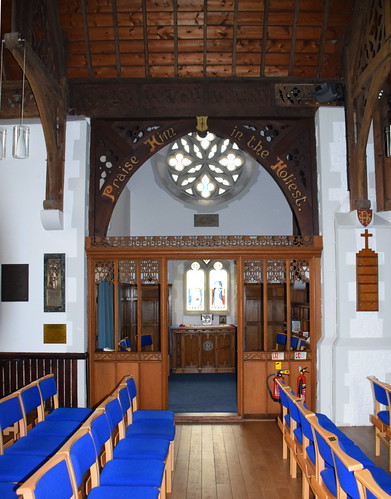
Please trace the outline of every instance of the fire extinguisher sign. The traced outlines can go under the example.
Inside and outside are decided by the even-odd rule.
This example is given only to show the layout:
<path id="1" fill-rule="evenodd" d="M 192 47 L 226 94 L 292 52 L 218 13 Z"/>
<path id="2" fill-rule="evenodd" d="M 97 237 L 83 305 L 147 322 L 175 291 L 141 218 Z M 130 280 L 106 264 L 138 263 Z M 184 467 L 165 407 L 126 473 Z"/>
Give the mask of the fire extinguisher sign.
<path id="1" fill-rule="evenodd" d="M 307 358 L 307 352 L 295 352 L 294 355 L 294 359 L 297 360 L 306 360 Z"/>

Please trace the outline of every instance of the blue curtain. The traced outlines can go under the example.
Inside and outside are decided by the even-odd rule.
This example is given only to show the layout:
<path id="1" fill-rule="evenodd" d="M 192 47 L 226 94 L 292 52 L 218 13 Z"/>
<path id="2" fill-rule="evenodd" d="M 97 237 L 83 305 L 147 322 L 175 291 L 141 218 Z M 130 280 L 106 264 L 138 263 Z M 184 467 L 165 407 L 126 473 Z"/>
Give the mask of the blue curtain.
<path id="1" fill-rule="evenodd" d="M 98 343 L 97 348 L 100 349 L 107 348 L 114 349 L 114 285 L 104 280 L 98 284 Z"/>

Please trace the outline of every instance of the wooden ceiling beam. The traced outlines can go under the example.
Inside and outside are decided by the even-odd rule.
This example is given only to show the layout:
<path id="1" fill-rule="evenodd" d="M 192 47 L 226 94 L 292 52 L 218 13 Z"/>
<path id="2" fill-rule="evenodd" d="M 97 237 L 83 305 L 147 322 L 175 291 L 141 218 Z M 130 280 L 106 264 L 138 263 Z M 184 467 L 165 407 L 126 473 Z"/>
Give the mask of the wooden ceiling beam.
<path id="1" fill-rule="evenodd" d="M 294 66 L 295 62 L 296 47 L 297 31 L 298 16 L 299 14 L 300 0 L 295 0 L 294 17 L 292 25 L 291 47 L 289 60 L 288 73 L 290 75 L 292 74 L 292 70 Z"/>
<path id="2" fill-rule="evenodd" d="M 320 79 L 323 65 L 324 65 L 323 60 L 325 51 L 326 37 L 327 30 L 329 17 L 330 4 L 330 0 L 325 0 L 324 5 L 322 25 L 320 42 L 318 54 L 318 60 L 316 76 Z"/>
<path id="3" fill-rule="evenodd" d="M 347 134 L 348 175 L 350 196 L 350 205 L 352 210 L 369 207 L 367 176 L 367 166 L 366 151 L 370 126 L 372 121 L 378 112 L 378 99 L 380 91 L 387 83 L 391 69 L 391 30 L 389 2 L 383 2 L 379 0 L 370 4 L 363 0 L 358 0 L 354 8 L 360 13 L 355 19 L 355 23 L 352 27 L 351 37 L 345 51 L 345 99 Z M 386 179 L 389 175 L 385 168 L 386 163 L 384 151 L 379 150 L 375 155 L 376 183 L 378 178 Z M 380 210 L 385 208 L 378 204 L 376 209 Z M 383 170 L 382 174 L 378 174 L 379 170 Z"/>
<path id="4" fill-rule="evenodd" d="M 89 32 L 88 20 L 86 0 L 81 0 L 81 5 L 83 24 L 83 29 L 85 42 L 86 54 L 86 58 L 88 74 L 90 78 L 94 76 L 93 71 L 92 59 L 91 54 L 91 50 Z"/>
<path id="5" fill-rule="evenodd" d="M 69 80 L 69 114 L 88 116 L 94 118 L 165 118 L 192 117 L 200 115 L 222 117 L 307 117 L 314 115 L 317 105 L 313 103 L 292 104 L 279 102 L 275 90 L 275 84 L 288 81 L 269 78 L 151 78 L 140 79 L 81 80 Z M 320 82 L 310 80 L 306 82 L 311 88 Z M 295 80 L 290 83 L 302 86 L 304 82 L 300 79 L 300 84 Z"/>
<path id="6" fill-rule="evenodd" d="M 119 38 L 118 19 L 117 4 L 117 0 L 112 0 L 112 8 L 113 12 L 112 14 L 114 34 L 115 52 L 115 60 L 116 64 L 117 76 L 119 79 L 122 75 L 121 67 L 121 55 Z"/>
<path id="7" fill-rule="evenodd" d="M 268 21 L 270 4 L 270 0 L 264 0 L 264 8 L 263 29 L 262 38 L 261 55 L 261 59 L 260 76 L 263 77 L 265 76 L 266 54 L 266 51 L 268 35 L 267 31 L 268 29 Z"/>
<path id="8" fill-rule="evenodd" d="M 150 77 L 149 54 L 148 39 L 148 22 L 147 9 L 146 0 L 142 0 L 142 8 L 143 30 L 144 51 L 145 65 L 145 77 Z"/>
<path id="9" fill-rule="evenodd" d="M 65 145 L 66 93 L 59 83 L 55 81 L 33 49 L 28 41 L 22 41 L 19 33 L 9 33 L 4 35 L 5 45 L 22 69 L 23 68 L 24 50 L 26 50 L 26 61 L 25 68 L 26 76 L 36 101 L 44 133 L 47 151 L 47 165 L 46 198 L 43 204 L 44 209 L 54 209 L 63 210 L 63 192 Z"/>

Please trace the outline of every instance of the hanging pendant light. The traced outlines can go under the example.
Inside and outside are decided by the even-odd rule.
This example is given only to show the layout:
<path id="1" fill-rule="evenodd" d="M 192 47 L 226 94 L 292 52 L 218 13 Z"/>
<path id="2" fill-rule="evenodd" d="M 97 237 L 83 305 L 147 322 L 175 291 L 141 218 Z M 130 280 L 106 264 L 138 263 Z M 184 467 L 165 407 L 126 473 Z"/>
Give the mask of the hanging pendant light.
<path id="1" fill-rule="evenodd" d="M 23 62 L 23 67 L 22 84 L 21 107 L 21 114 L 20 123 L 14 126 L 13 131 L 13 157 L 19 159 L 25 159 L 29 157 L 29 142 L 30 128 L 23 124 L 23 119 L 25 96 L 25 87 L 26 49 L 26 40 L 19 40 L 24 43 Z"/>
<path id="2" fill-rule="evenodd" d="M 384 131 L 385 137 L 385 153 L 387 158 L 391 158 L 391 124 L 387 124 L 385 127 Z"/>
<path id="3" fill-rule="evenodd" d="M 2 160 L 6 158 L 6 140 L 7 132 L 6 128 L 2 127 L 0 127 L 0 160 Z M 3 71 L 4 49 L 4 41 L 3 39 L 1 43 L 0 66 L 0 111 L 2 107 L 1 105 L 2 103 L 2 93 L 3 75 Z"/>

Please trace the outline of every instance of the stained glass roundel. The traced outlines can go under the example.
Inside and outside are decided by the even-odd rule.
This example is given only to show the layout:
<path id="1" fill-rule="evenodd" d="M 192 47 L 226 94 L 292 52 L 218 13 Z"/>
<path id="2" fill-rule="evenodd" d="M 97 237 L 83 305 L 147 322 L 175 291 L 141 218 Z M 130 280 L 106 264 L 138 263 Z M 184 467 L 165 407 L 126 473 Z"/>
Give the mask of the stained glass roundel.
<path id="1" fill-rule="evenodd" d="M 244 152 L 240 150 L 236 144 L 228 139 L 222 139 L 209 131 L 204 138 L 195 133 L 189 133 L 171 144 L 166 150 L 163 167 L 160 159 L 157 172 L 164 184 L 172 194 L 191 203 L 204 205 L 216 204 L 232 198 L 240 192 L 248 183 L 253 171 L 253 162 L 246 160 Z"/>

